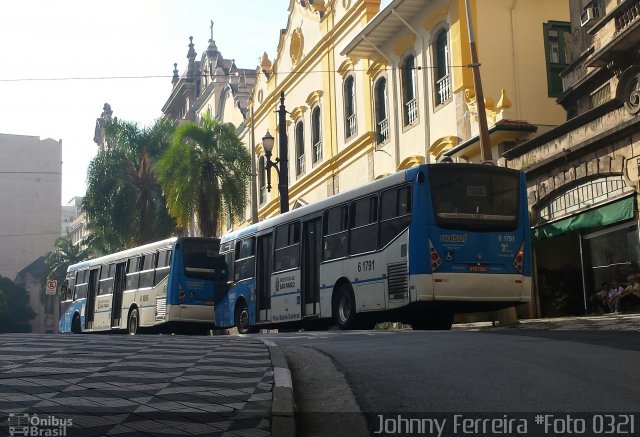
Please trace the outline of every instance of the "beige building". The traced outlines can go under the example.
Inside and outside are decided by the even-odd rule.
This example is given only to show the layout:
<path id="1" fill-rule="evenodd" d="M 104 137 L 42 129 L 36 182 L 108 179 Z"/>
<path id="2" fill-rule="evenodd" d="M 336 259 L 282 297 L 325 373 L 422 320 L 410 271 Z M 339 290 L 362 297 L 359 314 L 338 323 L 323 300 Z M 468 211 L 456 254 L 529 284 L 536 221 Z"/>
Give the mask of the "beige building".
<path id="1" fill-rule="evenodd" d="M 548 35 L 554 39 L 555 49 L 548 54 L 552 63 L 567 53 L 569 66 L 562 71 L 562 92 L 558 100 L 566 112 L 567 121 L 536 138 L 516 146 L 503 155 L 507 166 L 524 169 L 527 174 L 537 268 L 538 312 L 544 316 L 569 313 L 582 314 L 587 309 L 588 297 L 605 281 L 617 280 L 625 283 L 628 274 L 640 272 L 640 255 L 637 224 L 638 170 L 640 162 L 640 70 L 638 51 L 640 44 L 640 0 L 570 0 L 571 22 L 555 28 L 558 32 Z"/>
<path id="2" fill-rule="evenodd" d="M 61 216 L 61 191 L 62 143 L 58 141 L 31 136 L 0 134 L 0 204 L 4 206 L 0 211 L 0 275 L 13 280 L 18 272 L 40 257 L 53 250 L 55 240 L 60 236 Z"/>
<path id="3" fill-rule="evenodd" d="M 44 264 L 42 257 L 54 249 L 54 242 L 60 236 L 61 226 L 61 193 L 62 143 L 58 141 L 31 136 L 0 134 L 0 203 L 3 207 L 0 211 L 0 274 L 24 286 L 29 292 L 30 305 L 36 314 L 36 319 L 30 321 L 35 332 L 45 332 L 55 326 L 53 320 L 57 323 L 52 305 L 47 306 L 47 300 L 40 280 Z"/>

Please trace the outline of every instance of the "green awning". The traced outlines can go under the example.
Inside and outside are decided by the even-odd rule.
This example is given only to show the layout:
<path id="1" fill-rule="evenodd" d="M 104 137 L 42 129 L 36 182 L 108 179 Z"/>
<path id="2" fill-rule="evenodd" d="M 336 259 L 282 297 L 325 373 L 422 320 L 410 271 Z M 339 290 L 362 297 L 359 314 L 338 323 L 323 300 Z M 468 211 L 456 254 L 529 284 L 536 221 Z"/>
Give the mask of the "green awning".
<path id="1" fill-rule="evenodd" d="M 566 232 L 576 230 L 603 226 L 627 220 L 634 218 L 635 204 L 635 196 L 631 196 L 606 205 L 586 211 L 577 215 L 551 223 L 546 224 L 532 229 L 532 240 L 535 241 L 546 238 L 551 238 Z"/>

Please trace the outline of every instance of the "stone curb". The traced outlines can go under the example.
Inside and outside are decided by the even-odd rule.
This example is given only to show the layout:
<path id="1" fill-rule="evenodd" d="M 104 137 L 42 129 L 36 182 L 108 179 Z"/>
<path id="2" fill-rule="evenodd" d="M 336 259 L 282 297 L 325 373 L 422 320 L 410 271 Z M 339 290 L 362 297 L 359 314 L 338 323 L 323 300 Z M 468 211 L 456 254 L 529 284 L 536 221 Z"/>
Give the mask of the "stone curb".
<path id="1" fill-rule="evenodd" d="M 272 424 L 271 428 L 273 437 L 295 437 L 296 433 L 293 388 L 291 375 L 286 358 L 282 350 L 274 342 L 267 340 L 262 340 L 268 348 L 270 354 L 273 367 L 274 377 L 274 383 L 272 405 Z"/>

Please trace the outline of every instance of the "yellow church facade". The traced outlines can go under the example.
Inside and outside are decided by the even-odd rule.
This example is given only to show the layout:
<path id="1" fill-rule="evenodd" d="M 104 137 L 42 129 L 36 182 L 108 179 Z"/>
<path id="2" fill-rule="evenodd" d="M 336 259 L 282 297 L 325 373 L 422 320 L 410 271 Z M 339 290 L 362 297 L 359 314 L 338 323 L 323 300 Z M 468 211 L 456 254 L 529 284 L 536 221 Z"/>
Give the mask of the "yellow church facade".
<path id="1" fill-rule="evenodd" d="M 272 159 L 278 158 L 279 133 L 286 130 L 288 145 L 289 209 L 312 203 L 414 165 L 446 159 L 462 162 L 478 162 L 480 158 L 476 102 L 474 93 L 465 5 L 465 0 L 393 0 L 381 9 L 380 0 L 290 0 L 287 27 L 282 30 L 275 54 L 270 57 L 266 51 L 255 73 L 255 80 L 239 131 L 242 139 L 254 156 L 257 165 L 254 195 L 257 214 L 247 211 L 247 223 L 255 215 L 259 221 L 279 213 L 278 174 L 271 169 L 271 192 L 267 191 L 266 158 L 262 139 L 268 132 L 276 139 Z M 561 51 L 571 42 L 561 25 L 569 20 L 568 2 L 555 0 L 471 0 L 470 10 L 477 43 L 493 157 L 499 164 L 501 153 L 565 121 L 565 113 L 556 101 L 553 84 L 566 59 Z M 287 112 L 285 126 L 279 126 L 277 112 L 282 92 Z M 224 113 L 237 117 L 238 112 L 229 107 Z"/>

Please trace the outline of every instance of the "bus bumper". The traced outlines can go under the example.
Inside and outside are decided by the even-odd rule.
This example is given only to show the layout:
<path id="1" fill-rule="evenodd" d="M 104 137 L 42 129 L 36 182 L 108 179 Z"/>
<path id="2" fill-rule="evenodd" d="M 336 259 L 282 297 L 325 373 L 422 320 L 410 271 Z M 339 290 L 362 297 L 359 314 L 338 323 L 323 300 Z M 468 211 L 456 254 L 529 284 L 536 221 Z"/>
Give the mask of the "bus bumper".
<path id="1" fill-rule="evenodd" d="M 167 305 L 166 322 L 184 322 L 207 323 L 212 324 L 214 323 L 215 315 L 214 306 L 200 305 Z"/>
<path id="2" fill-rule="evenodd" d="M 432 274 L 433 286 L 433 300 L 438 301 L 496 302 L 506 302 L 525 303 L 531 300 L 532 281 L 530 277 L 514 274 L 491 275 L 468 273 L 461 274 L 451 273 Z"/>

